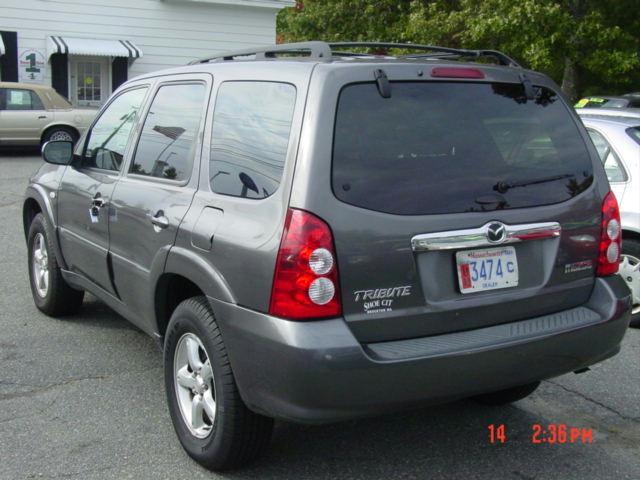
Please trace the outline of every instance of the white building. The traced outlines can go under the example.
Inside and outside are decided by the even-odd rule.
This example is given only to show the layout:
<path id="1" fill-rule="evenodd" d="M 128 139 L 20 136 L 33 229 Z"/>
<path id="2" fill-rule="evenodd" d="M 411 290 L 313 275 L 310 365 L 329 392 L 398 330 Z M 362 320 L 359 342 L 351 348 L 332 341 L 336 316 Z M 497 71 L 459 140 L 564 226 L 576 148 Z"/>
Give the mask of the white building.
<path id="1" fill-rule="evenodd" d="M 294 5 L 292 0 L 0 0 L 0 81 L 23 81 L 50 85 L 76 105 L 99 106 L 108 98 L 111 92 L 126 80 L 142 73 L 185 64 L 192 60 L 223 51 L 275 43 L 275 17 L 281 8 Z"/>

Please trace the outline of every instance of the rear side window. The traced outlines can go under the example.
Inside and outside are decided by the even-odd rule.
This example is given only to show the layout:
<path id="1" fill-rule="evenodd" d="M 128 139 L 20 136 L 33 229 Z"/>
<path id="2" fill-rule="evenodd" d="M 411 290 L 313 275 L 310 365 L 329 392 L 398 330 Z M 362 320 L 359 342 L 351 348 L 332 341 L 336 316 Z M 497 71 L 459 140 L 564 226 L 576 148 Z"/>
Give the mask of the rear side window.
<path id="1" fill-rule="evenodd" d="M 210 158 L 210 182 L 212 191 L 226 195 L 256 199 L 268 197 L 277 189 L 280 183 L 287 151 L 296 96 L 296 89 L 292 84 L 269 82 L 237 81 L 224 83 L 219 87 L 214 113 Z"/>
<path id="2" fill-rule="evenodd" d="M 3 89 L 3 99 L 1 107 L 7 110 L 43 110 L 44 108 L 41 100 L 35 92 L 27 89 Z"/>
<path id="3" fill-rule="evenodd" d="M 335 196 L 344 202 L 376 211 L 405 215 L 442 214 L 526 207 L 562 202 L 585 190 L 592 182 L 592 164 L 584 141 L 568 110 L 552 90 L 537 87 L 537 100 L 526 100 L 523 87 L 517 84 L 445 82 L 392 82 L 392 98 L 382 98 L 374 83 L 353 84 L 343 88 L 339 98 L 334 133 L 332 183 Z"/>
<path id="4" fill-rule="evenodd" d="M 154 97 L 145 121 L 130 169 L 130 173 L 171 180 L 182 181 L 190 178 L 195 152 L 196 142 L 204 106 L 206 88 L 203 83 L 162 85 Z"/>
<path id="5" fill-rule="evenodd" d="M 609 142 L 604 137 L 604 136 L 595 130 L 588 128 L 587 130 L 597 150 L 605 169 L 606 174 L 609 181 L 614 183 L 619 182 L 625 182 L 627 179 L 627 175 L 618 157 Z"/>

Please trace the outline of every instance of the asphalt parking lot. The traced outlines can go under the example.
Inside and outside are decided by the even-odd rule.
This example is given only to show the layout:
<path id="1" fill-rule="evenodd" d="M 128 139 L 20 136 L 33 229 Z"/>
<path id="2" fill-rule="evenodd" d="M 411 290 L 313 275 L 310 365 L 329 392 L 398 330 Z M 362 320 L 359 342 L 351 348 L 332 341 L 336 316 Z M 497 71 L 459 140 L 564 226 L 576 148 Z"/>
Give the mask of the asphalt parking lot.
<path id="1" fill-rule="evenodd" d="M 219 475 L 204 470 L 186 456 L 175 437 L 164 399 L 161 353 L 152 340 L 90 296 L 80 314 L 64 320 L 49 319 L 33 307 L 26 270 L 26 251 L 21 222 L 22 195 L 28 178 L 41 161 L 34 153 L 0 152 L 0 217 L 1 227 L 0 318 L 0 479 L 44 478 L 149 478 L 372 479 L 421 478 L 512 479 L 640 479 L 640 330 L 629 330 L 620 354 L 582 375 L 571 374 L 545 382 L 531 397 L 508 407 L 485 407 L 468 400 L 428 409 L 314 428 L 278 422 L 268 455 L 246 470 Z M 531 440 L 534 425 L 560 424 L 594 430 L 592 443 L 536 444 Z M 506 443 L 492 444 L 489 440 L 488 425 L 505 425 Z"/>

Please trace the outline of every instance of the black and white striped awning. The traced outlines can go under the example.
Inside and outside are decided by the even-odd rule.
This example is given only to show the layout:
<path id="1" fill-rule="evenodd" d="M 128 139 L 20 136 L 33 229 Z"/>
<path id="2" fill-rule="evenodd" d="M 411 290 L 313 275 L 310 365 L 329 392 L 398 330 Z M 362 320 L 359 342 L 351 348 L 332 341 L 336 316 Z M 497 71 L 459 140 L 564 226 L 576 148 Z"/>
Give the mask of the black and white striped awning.
<path id="1" fill-rule="evenodd" d="M 143 56 L 142 51 L 130 41 L 126 40 L 100 39 L 92 39 L 72 37 L 50 36 L 48 38 L 47 47 L 48 57 L 57 53 L 74 55 L 95 56 L 126 57 L 135 59 Z"/>

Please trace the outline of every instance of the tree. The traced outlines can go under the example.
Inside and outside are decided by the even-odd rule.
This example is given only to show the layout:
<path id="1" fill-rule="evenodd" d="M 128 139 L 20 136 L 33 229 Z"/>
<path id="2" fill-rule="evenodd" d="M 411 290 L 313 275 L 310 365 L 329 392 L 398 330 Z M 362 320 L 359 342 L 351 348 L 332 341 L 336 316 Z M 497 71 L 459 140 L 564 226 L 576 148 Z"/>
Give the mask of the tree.
<path id="1" fill-rule="evenodd" d="M 564 92 L 572 99 L 576 99 L 579 93 L 614 93 L 640 88 L 640 17 L 635 14 L 638 10 L 638 0 L 413 0 L 394 2 L 388 1 L 358 0 L 351 2 L 331 0 L 307 0 L 300 8 L 283 10 L 278 19 L 279 34 L 284 41 L 311 39 L 340 40 L 383 40 L 446 45 L 455 47 L 499 49 L 521 62 L 524 66 L 545 72 L 561 84 Z"/>
<path id="2" fill-rule="evenodd" d="M 404 33 L 412 2 L 408 0 L 353 0 L 349 1 L 339 0 L 308 0 L 303 2 L 299 0 L 296 7 L 283 9 L 278 16 L 277 22 L 278 40 L 282 42 L 313 40 L 336 41 L 400 41 Z"/>

